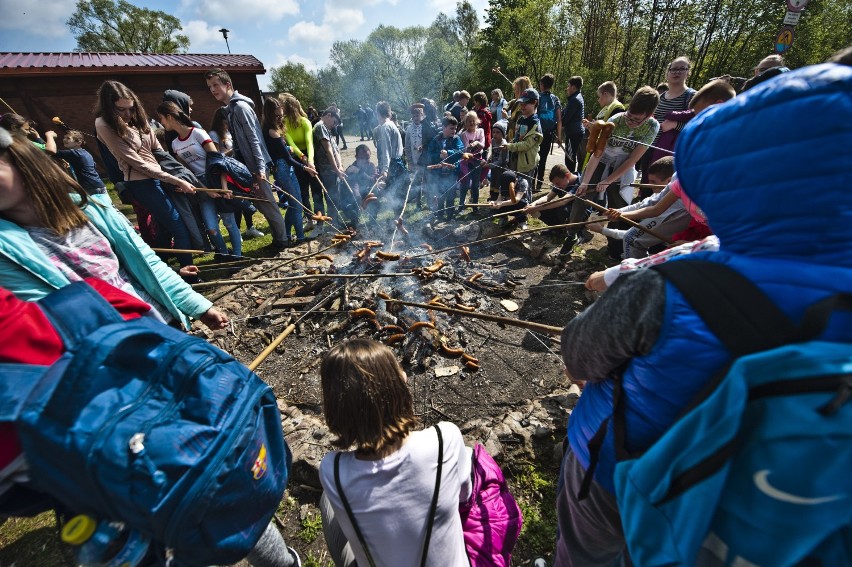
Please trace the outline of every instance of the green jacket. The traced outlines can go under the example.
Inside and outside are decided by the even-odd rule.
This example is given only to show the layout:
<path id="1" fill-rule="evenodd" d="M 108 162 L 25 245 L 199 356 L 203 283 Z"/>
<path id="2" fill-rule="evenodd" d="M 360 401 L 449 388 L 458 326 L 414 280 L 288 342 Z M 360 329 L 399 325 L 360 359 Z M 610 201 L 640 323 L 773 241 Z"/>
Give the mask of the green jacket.
<path id="1" fill-rule="evenodd" d="M 213 304 L 185 283 L 176 272 L 163 262 L 135 232 L 125 217 L 115 209 L 108 195 L 90 195 L 90 203 L 83 210 L 92 224 L 109 242 L 122 267 L 131 279 L 130 283 L 134 288 L 146 291 L 188 329 L 190 325 L 189 316 L 198 318 L 209 309 Z M 27 231 L 11 221 L 0 219 L 0 286 L 14 293 L 18 298 L 28 301 L 35 301 L 70 283 L 30 237 Z"/>
<path id="2" fill-rule="evenodd" d="M 540 146 L 543 140 L 543 134 L 536 128 L 532 128 L 517 142 L 509 143 L 505 146 L 509 152 L 517 154 L 515 161 L 515 170 L 521 173 L 526 173 L 536 168 L 538 164 Z"/>

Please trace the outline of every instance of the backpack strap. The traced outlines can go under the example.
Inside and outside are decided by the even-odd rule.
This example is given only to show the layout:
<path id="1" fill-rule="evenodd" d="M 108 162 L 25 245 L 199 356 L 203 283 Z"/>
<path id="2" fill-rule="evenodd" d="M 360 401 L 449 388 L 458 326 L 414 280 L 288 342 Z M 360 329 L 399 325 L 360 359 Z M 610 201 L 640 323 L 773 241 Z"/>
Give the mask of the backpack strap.
<path id="1" fill-rule="evenodd" d="M 723 264 L 701 260 L 684 260 L 668 262 L 652 267 L 676 287 L 713 333 L 735 358 L 749 354 L 774 348 L 795 341 L 800 335 L 799 330 L 787 316 L 766 294 L 739 272 Z"/>
<path id="2" fill-rule="evenodd" d="M 427 520 L 427 526 L 423 550 L 420 563 L 421 567 L 425 567 L 433 528 L 439 494 L 439 490 L 443 465 L 443 440 L 440 428 L 436 423 L 435 428 L 438 440 L 438 462 L 435 486 Z M 370 567 L 375 567 L 375 562 L 370 552 L 363 535 L 356 521 L 350 505 L 345 495 L 340 478 L 340 463 L 341 453 L 336 453 L 334 460 L 334 479 L 336 488 L 341 499 L 348 518 L 367 557 Z"/>
<path id="3" fill-rule="evenodd" d="M 84 282 L 75 282 L 52 293 L 38 301 L 40 307 L 62 340 L 66 350 L 71 350 L 82 342 L 85 337 L 104 325 L 124 321 L 119 313 L 101 296 L 90 286 Z M 61 372 L 52 372 L 50 379 L 43 379 L 49 369 L 59 364 L 58 360 L 54 365 L 45 366 L 16 363 L 0 364 L 0 388 L 4 393 L 0 402 L 0 421 L 9 422 L 16 421 L 35 397 L 43 398 L 60 384 Z M 67 364 L 69 359 L 65 357 L 63 364 Z"/>
<path id="4" fill-rule="evenodd" d="M 425 567 L 426 563 L 437 506 L 440 483 L 442 475 L 443 461 L 443 442 L 441 430 L 437 424 L 434 427 L 436 431 L 438 442 L 438 460 L 435 487 L 427 521 L 427 528 L 421 562 L 421 567 Z"/>
<path id="5" fill-rule="evenodd" d="M 343 490 L 342 484 L 340 480 L 340 459 L 342 453 L 338 452 L 335 456 L 334 461 L 334 478 L 336 487 L 341 499 L 348 518 L 355 531 L 360 544 L 367 557 L 370 567 L 375 567 L 375 562 L 366 543 L 362 533 L 356 521 L 347 498 Z"/>
<path id="6" fill-rule="evenodd" d="M 123 319 L 110 303 L 85 282 L 75 282 L 52 293 L 37 302 L 61 338 L 66 349 L 72 350 L 81 343 L 84 338 L 99 328 L 112 323 L 121 323 Z"/>

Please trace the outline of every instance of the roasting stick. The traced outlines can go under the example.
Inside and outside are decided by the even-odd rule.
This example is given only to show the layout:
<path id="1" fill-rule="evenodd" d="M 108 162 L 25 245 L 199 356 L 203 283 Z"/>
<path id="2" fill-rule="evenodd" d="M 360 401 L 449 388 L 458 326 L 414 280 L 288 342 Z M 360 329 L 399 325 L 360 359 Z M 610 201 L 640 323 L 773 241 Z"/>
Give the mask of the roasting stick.
<path id="1" fill-rule="evenodd" d="M 531 233 L 557 229 L 581 226 L 595 222 L 601 222 L 599 218 L 598 220 L 592 220 L 575 223 L 562 224 L 530 229 L 522 231 L 503 234 L 473 241 L 457 245 L 434 250 L 430 252 L 409 256 L 409 258 L 416 258 L 440 253 L 467 246 L 504 238 L 509 238 Z"/>
<path id="2" fill-rule="evenodd" d="M 311 217 L 315 214 L 313 211 L 302 203 L 300 199 L 298 199 L 284 189 L 280 187 L 276 186 L 276 190 L 278 190 L 292 199 L 302 207 L 307 214 Z M 343 231 L 330 222 L 326 221 L 322 221 L 328 223 L 335 231 L 339 233 Z"/>
<path id="3" fill-rule="evenodd" d="M 388 303 L 395 303 L 406 306 L 438 311 L 506 324 L 557 336 L 561 334 L 563 328 L 533 322 L 482 313 L 465 311 L 431 304 L 416 303 L 392 299 L 385 302 Z"/>
<path id="4" fill-rule="evenodd" d="M 229 190 L 221 189 L 209 188 L 195 187 L 195 191 L 199 192 L 210 193 L 222 194 L 231 193 L 234 199 L 241 199 L 253 201 L 264 202 L 272 202 L 262 198 L 242 196 L 241 194 L 236 194 Z"/>
<path id="5" fill-rule="evenodd" d="M 337 292 L 333 292 L 320 301 L 295 321 L 287 326 L 282 333 L 277 336 L 248 366 L 251 371 L 255 370 L 296 328 L 296 326 L 310 314 L 327 303 L 331 299 L 337 296 Z"/>
<path id="6" fill-rule="evenodd" d="M 617 221 L 623 221 L 632 226 L 658 239 L 667 244 L 671 244 L 672 242 L 671 238 L 666 237 L 651 229 L 642 225 L 634 220 L 622 217 L 618 217 Z M 575 198 L 580 201 L 604 214 L 608 211 L 608 208 L 595 202 L 575 195 Z"/>
<path id="7" fill-rule="evenodd" d="M 262 276 L 282 267 L 297 261 L 306 259 L 323 253 L 339 245 L 341 243 L 338 242 L 308 254 L 287 259 L 282 260 L 276 263 L 267 269 L 257 274 L 258 277 Z M 217 301 L 235 290 L 240 289 L 240 285 L 231 285 L 226 289 L 212 297 L 208 298 L 213 302 Z M 226 283 L 230 283 L 230 281 L 226 281 Z"/>
<path id="8" fill-rule="evenodd" d="M 309 274 L 276 278 L 240 279 L 232 279 L 204 282 L 197 284 L 193 284 L 193 289 L 201 289 L 226 284 L 255 284 L 276 283 L 307 280 L 314 279 L 348 279 L 371 278 L 408 277 L 418 275 L 411 272 L 406 272 L 402 273 L 381 273 L 371 274 L 367 273 L 353 274 L 320 273 L 316 274 Z"/>

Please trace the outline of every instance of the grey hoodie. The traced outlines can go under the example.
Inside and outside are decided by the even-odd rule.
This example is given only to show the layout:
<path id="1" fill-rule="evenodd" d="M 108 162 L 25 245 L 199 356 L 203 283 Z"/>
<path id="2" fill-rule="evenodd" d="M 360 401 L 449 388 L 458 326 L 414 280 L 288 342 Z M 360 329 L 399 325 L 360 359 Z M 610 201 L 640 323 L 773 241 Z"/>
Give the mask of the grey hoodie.
<path id="1" fill-rule="evenodd" d="M 261 127 L 254 110 L 254 102 L 249 98 L 242 95 L 235 91 L 231 98 L 227 107 L 227 112 L 229 129 L 233 139 L 235 156 L 246 165 L 253 174 L 266 174 L 268 164 L 272 161 L 263 140 Z"/>

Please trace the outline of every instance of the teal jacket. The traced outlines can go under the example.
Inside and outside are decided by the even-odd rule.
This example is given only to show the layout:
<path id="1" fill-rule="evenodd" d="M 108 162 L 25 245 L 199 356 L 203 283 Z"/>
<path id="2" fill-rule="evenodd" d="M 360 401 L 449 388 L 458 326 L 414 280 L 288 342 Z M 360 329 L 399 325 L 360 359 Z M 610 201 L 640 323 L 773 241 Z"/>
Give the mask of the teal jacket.
<path id="1" fill-rule="evenodd" d="M 190 325 L 189 316 L 198 318 L 213 306 L 210 301 L 193 290 L 143 242 L 123 215 L 114 208 L 108 195 L 93 195 L 88 197 L 91 202 L 83 210 L 97 230 L 108 240 L 122 267 L 131 278 L 131 284 L 134 288 L 146 291 L 188 329 Z M 18 298 L 29 301 L 35 301 L 70 283 L 33 241 L 26 230 L 12 222 L 0 218 L 0 285 L 14 293 Z"/>

